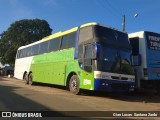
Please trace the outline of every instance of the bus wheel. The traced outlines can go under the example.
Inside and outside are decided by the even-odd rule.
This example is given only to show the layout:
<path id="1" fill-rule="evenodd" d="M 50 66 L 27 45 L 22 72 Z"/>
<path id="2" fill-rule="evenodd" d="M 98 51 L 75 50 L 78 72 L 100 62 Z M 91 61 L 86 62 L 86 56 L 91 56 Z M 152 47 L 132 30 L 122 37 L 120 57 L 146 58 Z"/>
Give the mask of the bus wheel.
<path id="1" fill-rule="evenodd" d="M 77 75 L 73 75 L 70 79 L 69 84 L 69 88 L 70 92 L 76 95 L 80 94 L 79 81 L 78 76 Z"/>
<path id="2" fill-rule="evenodd" d="M 25 83 L 28 84 L 29 84 L 28 79 L 28 74 L 26 73 L 24 77 Z"/>
<path id="3" fill-rule="evenodd" d="M 29 85 L 33 85 L 33 81 L 31 80 L 33 80 L 33 76 L 31 72 L 29 75 L 28 82 Z"/>

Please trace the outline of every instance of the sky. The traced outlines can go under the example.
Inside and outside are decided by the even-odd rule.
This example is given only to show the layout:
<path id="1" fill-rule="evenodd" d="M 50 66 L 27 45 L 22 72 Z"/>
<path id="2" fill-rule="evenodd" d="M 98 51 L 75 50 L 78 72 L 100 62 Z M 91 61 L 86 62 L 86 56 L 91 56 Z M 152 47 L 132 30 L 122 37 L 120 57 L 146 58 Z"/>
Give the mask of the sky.
<path id="1" fill-rule="evenodd" d="M 10 25 L 16 21 L 24 19 L 33 19 L 37 18 L 46 20 L 49 24 L 52 29 L 53 29 L 52 34 L 60 31 L 64 31 L 77 26 L 90 22 L 95 22 L 100 23 L 104 25 L 113 27 L 117 29 L 122 30 L 122 15 L 125 15 L 126 21 L 126 32 L 130 33 L 144 30 L 149 31 L 160 33 L 160 0 L 0 0 L 0 33 L 7 30 L 10 26 Z M 134 14 L 138 14 L 137 18 Z"/>

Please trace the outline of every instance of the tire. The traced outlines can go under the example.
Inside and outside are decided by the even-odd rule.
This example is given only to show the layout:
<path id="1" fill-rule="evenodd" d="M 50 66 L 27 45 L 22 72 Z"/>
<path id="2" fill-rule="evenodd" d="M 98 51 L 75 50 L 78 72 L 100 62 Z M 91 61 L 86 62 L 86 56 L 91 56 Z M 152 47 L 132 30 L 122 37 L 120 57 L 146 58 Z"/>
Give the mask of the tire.
<path id="1" fill-rule="evenodd" d="M 24 76 L 25 84 L 29 84 L 28 78 L 28 74 L 26 72 Z"/>
<path id="2" fill-rule="evenodd" d="M 73 75 L 70 79 L 69 84 L 69 88 L 70 92 L 76 95 L 80 94 L 80 89 L 79 84 L 80 86 L 79 80 L 77 75 Z"/>
<path id="3" fill-rule="evenodd" d="M 28 79 L 28 83 L 29 85 L 33 85 L 33 81 L 31 80 L 33 80 L 33 76 L 32 73 L 30 73 Z"/>

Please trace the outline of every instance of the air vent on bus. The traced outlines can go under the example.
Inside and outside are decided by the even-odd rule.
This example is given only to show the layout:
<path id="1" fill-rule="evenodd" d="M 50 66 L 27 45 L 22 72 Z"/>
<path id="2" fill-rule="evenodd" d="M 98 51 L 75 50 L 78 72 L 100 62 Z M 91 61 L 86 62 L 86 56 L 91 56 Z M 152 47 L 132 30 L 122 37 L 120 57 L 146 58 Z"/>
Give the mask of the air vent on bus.
<path id="1" fill-rule="evenodd" d="M 112 79 L 123 80 L 128 80 L 128 78 L 124 77 L 115 76 L 111 76 Z"/>

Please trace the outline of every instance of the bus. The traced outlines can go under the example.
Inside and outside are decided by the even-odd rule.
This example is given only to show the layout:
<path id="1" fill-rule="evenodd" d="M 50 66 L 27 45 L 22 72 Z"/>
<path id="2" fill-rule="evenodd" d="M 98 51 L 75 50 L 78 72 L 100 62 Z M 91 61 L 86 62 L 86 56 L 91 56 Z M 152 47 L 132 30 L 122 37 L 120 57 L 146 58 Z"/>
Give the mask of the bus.
<path id="1" fill-rule="evenodd" d="M 59 32 L 46 37 L 41 40 L 19 48 L 17 52 L 15 63 L 15 70 L 14 77 L 20 79 L 25 79 L 27 84 L 32 84 L 35 82 L 66 86 L 67 90 L 74 94 L 79 94 L 83 89 L 87 90 L 91 90 L 113 92 L 128 92 L 134 90 L 135 82 L 134 70 L 132 68 L 130 59 L 131 49 L 128 38 L 128 34 L 125 33 L 110 27 L 107 27 L 97 23 L 88 23 L 83 25 L 73 28 L 63 32 Z"/>
<path id="2" fill-rule="evenodd" d="M 132 47 L 132 58 L 135 71 L 136 77 L 136 84 L 137 88 L 145 88 L 150 89 L 148 88 L 154 89 L 160 92 L 160 34 L 152 32 L 146 31 L 139 31 L 141 32 L 137 32 L 129 34 L 129 37 L 130 43 Z"/>

